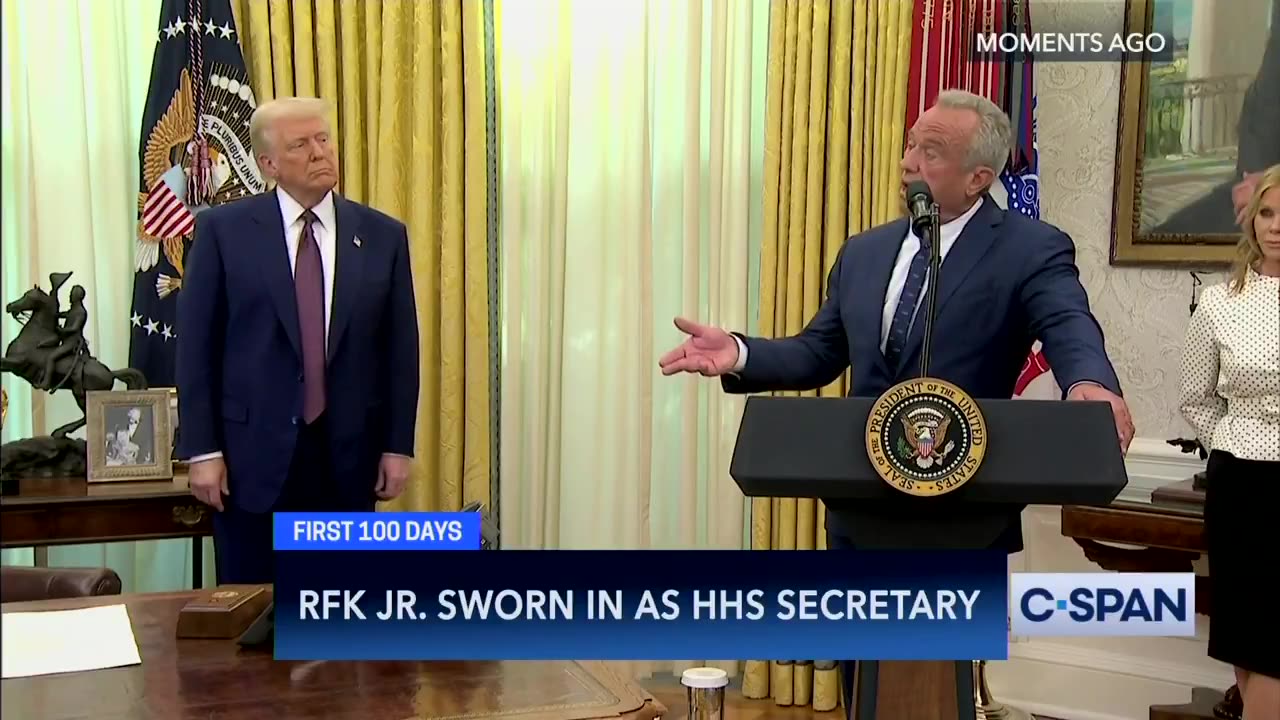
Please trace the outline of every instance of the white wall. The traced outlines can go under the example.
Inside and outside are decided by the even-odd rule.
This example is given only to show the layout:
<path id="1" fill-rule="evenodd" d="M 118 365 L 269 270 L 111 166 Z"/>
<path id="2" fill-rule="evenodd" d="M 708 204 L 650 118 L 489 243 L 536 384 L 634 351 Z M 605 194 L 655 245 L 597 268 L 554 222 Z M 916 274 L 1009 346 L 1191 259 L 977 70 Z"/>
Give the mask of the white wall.
<path id="1" fill-rule="evenodd" d="M 1206 657 L 1207 623 L 1202 617 L 1197 638 L 1014 638 L 1008 662 L 990 664 L 989 679 L 993 693 L 1001 700 L 1025 710 L 1067 720 L 1147 720 L 1149 705 L 1188 702 L 1192 687 L 1228 688 L 1233 681 L 1231 668 Z M 1010 560 L 1014 572 L 1088 572 L 1100 570 L 1087 559 L 1074 541 L 1061 535 L 1060 508 L 1034 506 L 1023 515 L 1026 550 Z M 1159 439 L 1139 438 L 1133 443 L 1126 461 L 1130 480 L 1120 499 L 1146 501 L 1154 488 L 1188 478 L 1204 466 L 1195 455 L 1182 454 Z"/>
<path id="2" fill-rule="evenodd" d="M 1115 267 L 1109 264 L 1121 65 L 1111 62 L 1044 62 L 1036 64 L 1041 209 L 1043 218 L 1071 235 L 1077 249 L 1077 264 L 1093 310 L 1105 333 L 1108 352 L 1134 417 L 1138 436 L 1161 440 L 1187 436 L 1191 431 L 1179 413 L 1180 358 L 1189 317 L 1193 278 L 1186 270 L 1155 267 Z M 1122 30 L 1124 2 L 1034 0 L 1031 4 L 1033 27 L 1044 32 L 1081 27 Z M 1202 273 L 1205 285 L 1221 280 L 1220 274 Z"/>

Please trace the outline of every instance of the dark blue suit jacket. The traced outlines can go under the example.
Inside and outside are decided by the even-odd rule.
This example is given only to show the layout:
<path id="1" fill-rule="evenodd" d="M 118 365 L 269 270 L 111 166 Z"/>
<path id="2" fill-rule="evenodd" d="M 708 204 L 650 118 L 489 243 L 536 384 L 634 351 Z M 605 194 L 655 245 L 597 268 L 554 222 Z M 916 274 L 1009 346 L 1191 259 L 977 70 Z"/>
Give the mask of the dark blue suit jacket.
<path id="1" fill-rule="evenodd" d="M 222 451 L 227 467 L 231 502 L 252 513 L 270 510 L 287 478 L 301 422 L 303 395 L 301 344 L 293 280 L 277 194 L 271 191 L 200 212 L 178 300 L 177 386 L 179 401 L 179 458 Z M 406 226 L 382 213 L 335 195 L 336 241 L 332 316 L 329 323 L 326 414 L 336 489 L 347 503 L 372 507 L 380 457 L 384 453 L 413 455 L 419 381 L 419 341 Z"/>
<path id="2" fill-rule="evenodd" d="M 952 382 L 976 398 L 1009 398 L 1034 341 L 1039 338 L 1056 380 L 1065 391 L 1080 381 L 1093 381 L 1120 395 L 1119 382 L 1106 353 L 1102 330 L 1090 311 L 1087 295 L 1080 282 L 1072 240 L 1057 228 L 1019 213 L 1003 211 L 989 196 L 957 239 L 942 264 L 929 375 Z M 748 350 L 746 365 L 740 374 L 722 376 L 723 389 L 732 393 L 813 390 L 833 382 L 852 364 L 851 396 L 877 397 L 891 386 L 919 375 L 925 305 L 918 316 L 899 364 L 891 367 L 880 350 L 884 301 L 891 273 L 909 222 L 903 218 L 849 238 L 830 271 L 827 298 L 815 316 L 797 336 L 779 339 L 743 338 Z M 1001 543 L 1013 550 L 1021 548 L 1020 518 L 1015 512 L 1009 533 Z M 832 528 L 840 528 L 840 503 L 827 502 Z"/>

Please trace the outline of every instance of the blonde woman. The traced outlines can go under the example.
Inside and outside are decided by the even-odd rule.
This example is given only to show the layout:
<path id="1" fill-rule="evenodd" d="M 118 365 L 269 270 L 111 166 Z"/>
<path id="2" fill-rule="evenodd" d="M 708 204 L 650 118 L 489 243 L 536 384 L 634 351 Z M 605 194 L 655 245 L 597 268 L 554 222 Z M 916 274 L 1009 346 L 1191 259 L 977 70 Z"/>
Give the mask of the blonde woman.
<path id="1" fill-rule="evenodd" d="M 1280 440 L 1280 164 L 1263 171 L 1244 209 L 1236 262 L 1228 281 L 1206 288 L 1189 324 L 1182 361 L 1181 411 L 1209 453 L 1205 521 L 1213 611 L 1210 622 L 1209 656 L 1233 666 L 1244 703 L 1244 720 L 1273 720 L 1280 717 L 1280 616 L 1275 612 L 1271 585 L 1280 580 Z"/>

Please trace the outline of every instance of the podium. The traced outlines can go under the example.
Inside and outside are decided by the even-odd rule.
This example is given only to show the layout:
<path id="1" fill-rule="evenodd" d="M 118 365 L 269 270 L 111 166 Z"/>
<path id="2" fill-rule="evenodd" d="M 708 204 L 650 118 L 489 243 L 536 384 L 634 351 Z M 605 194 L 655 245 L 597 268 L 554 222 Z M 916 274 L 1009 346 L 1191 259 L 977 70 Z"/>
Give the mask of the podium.
<path id="1" fill-rule="evenodd" d="M 902 384 L 879 398 L 750 397 L 746 400 L 729 474 L 748 497 L 792 497 L 820 499 L 842 519 L 839 529 L 859 549 L 989 549 L 1018 522 L 1026 505 L 1105 505 L 1112 502 L 1128 482 L 1110 405 L 1104 402 L 1016 400 L 973 400 L 943 381 L 921 378 Z M 854 677 L 854 694 L 847 713 L 854 720 L 980 720 L 994 716 L 978 664 L 958 657 L 955 661 L 859 662 Z M 907 472 L 915 455 L 945 455 L 938 468 L 951 462 L 950 480 L 893 483 L 902 470 L 887 469 L 884 448 L 896 448 Z M 959 428 L 964 417 L 945 417 L 946 393 L 960 392 L 952 408 L 973 423 Z M 967 454 L 966 458 L 946 456 L 943 451 Z"/>

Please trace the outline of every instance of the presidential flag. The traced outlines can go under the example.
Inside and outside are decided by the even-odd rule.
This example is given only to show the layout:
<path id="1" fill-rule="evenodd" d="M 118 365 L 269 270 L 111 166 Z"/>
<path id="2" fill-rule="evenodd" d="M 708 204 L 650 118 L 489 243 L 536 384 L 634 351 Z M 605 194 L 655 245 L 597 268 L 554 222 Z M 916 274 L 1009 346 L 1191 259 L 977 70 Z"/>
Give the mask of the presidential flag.
<path id="1" fill-rule="evenodd" d="M 257 103 L 248 78 L 229 0 L 163 0 L 141 133 L 134 286 L 131 314 L 130 366 L 143 372 L 152 388 L 174 385 L 174 352 L 181 329 L 176 322 L 176 300 L 181 290 L 184 261 L 192 240 L 196 215 L 208 207 L 263 191 L 266 186 L 252 156 L 248 122 Z"/>

